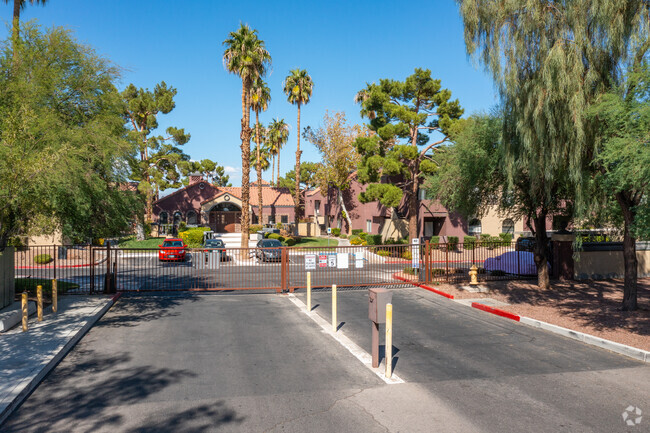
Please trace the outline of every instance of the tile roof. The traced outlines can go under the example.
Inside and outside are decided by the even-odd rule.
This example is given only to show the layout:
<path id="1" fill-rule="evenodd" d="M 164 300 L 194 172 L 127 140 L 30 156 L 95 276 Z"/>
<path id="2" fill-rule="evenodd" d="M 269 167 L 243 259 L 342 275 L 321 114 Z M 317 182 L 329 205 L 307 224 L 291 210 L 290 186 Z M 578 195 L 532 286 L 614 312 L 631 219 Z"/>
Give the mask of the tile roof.
<path id="1" fill-rule="evenodd" d="M 262 200 L 264 206 L 274 205 L 275 206 L 294 206 L 294 201 L 287 188 L 262 187 Z M 227 192 L 241 199 L 241 187 L 218 187 L 218 190 Z M 257 187 L 250 187 L 250 206 L 258 206 L 258 194 Z M 221 194 L 219 193 L 215 197 Z"/>

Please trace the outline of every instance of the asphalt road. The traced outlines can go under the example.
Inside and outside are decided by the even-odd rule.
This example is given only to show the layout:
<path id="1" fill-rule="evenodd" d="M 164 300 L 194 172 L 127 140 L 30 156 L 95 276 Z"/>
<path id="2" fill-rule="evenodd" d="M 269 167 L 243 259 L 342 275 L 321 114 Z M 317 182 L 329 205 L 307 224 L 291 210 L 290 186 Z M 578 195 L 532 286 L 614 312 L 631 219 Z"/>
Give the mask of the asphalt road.
<path id="1" fill-rule="evenodd" d="M 394 295 L 394 334 L 395 372 L 407 383 L 388 386 L 296 307 L 286 295 L 266 294 L 205 295 L 171 294 L 123 297 L 53 372 L 3 427 L 7 431 L 274 431 L 316 432 L 433 431 L 549 431 L 627 431 L 621 414 L 630 404 L 650 413 L 650 368 L 642 363 L 447 301 L 421 289 L 396 289 Z M 340 331 L 368 351 L 369 339 L 366 291 L 339 292 L 339 318 L 343 323 Z M 314 291 L 315 312 L 329 320 L 331 293 Z M 649 431 L 650 422 L 645 419 L 630 431 Z"/>

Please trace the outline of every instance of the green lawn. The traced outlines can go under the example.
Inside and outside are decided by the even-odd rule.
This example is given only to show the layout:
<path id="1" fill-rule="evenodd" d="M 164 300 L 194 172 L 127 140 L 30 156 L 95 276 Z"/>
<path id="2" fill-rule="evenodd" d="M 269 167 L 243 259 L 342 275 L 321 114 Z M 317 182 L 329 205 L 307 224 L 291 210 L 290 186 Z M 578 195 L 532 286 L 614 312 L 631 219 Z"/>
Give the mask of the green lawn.
<path id="1" fill-rule="evenodd" d="M 121 239 L 118 244 L 120 248 L 157 248 L 164 241 L 165 237 L 147 239 L 143 241 L 136 241 L 135 236 L 132 236 Z"/>
<path id="2" fill-rule="evenodd" d="M 36 296 L 36 286 L 41 285 L 43 289 L 43 293 L 49 295 L 51 294 L 52 286 L 52 280 L 48 279 L 30 278 L 15 278 L 15 293 L 20 295 L 24 290 L 28 292 L 30 296 Z M 78 284 L 62 281 L 57 281 L 57 290 L 58 294 L 62 294 L 69 290 L 79 288 Z"/>
<path id="3" fill-rule="evenodd" d="M 312 237 L 302 237 L 300 243 L 295 244 L 295 247 L 328 247 L 328 239 L 324 238 Z M 338 245 L 338 240 L 335 238 L 331 238 L 329 241 L 329 247 L 333 247 Z"/>

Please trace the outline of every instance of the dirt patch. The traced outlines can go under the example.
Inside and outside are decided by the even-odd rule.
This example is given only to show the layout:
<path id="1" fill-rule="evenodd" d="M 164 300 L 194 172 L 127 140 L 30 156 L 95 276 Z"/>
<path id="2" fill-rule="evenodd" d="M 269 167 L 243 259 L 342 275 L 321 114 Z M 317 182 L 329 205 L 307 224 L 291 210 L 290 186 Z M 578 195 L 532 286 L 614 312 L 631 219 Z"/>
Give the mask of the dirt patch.
<path id="1" fill-rule="evenodd" d="M 638 298 L 639 310 L 632 312 L 620 311 L 623 291 L 623 281 L 619 279 L 592 281 L 554 281 L 550 290 L 540 290 L 534 281 L 497 281 L 481 283 L 488 288 L 488 293 L 473 293 L 461 290 L 456 285 L 442 284 L 433 287 L 452 295 L 457 299 L 478 298 L 488 297 L 511 304 L 500 309 L 596 336 L 645 350 L 650 351 L 650 278 L 638 279 Z"/>

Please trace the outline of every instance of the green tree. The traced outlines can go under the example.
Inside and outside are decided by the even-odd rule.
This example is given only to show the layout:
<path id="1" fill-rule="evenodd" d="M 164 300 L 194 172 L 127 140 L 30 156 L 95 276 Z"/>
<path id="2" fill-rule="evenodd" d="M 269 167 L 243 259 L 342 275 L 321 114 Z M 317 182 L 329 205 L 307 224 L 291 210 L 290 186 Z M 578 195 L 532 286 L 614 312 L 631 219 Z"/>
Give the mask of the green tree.
<path id="1" fill-rule="evenodd" d="M 181 186 L 182 182 L 178 167 L 179 162 L 190 160 L 188 156 L 179 147 L 189 142 L 190 136 L 182 128 L 170 127 L 166 128 L 166 135 L 155 134 L 159 124 L 158 119 L 159 114 L 169 114 L 175 107 L 174 98 L 178 90 L 169 86 L 163 81 L 155 86 L 153 92 L 148 89 L 137 88 L 131 83 L 122 93 L 124 104 L 124 118 L 129 129 L 129 137 L 137 148 L 137 156 L 131 161 L 132 179 L 139 182 L 138 189 L 145 198 L 145 222 L 152 223 L 153 213 L 153 201 L 157 198 L 160 191 Z"/>
<path id="2" fill-rule="evenodd" d="M 258 221 L 263 222 L 263 201 L 262 186 L 261 182 L 262 178 L 262 159 L 260 153 L 260 148 L 265 139 L 266 131 L 262 131 L 264 128 L 260 125 L 259 118 L 260 111 L 266 111 L 271 98 L 270 90 L 266 84 L 261 78 L 257 78 L 253 83 L 250 96 L 251 102 L 251 107 L 255 113 L 256 119 L 256 154 L 254 159 L 257 177 L 258 203 Z"/>
<path id="3" fill-rule="evenodd" d="M 272 177 L 275 170 L 275 160 L 277 156 L 277 177 L 272 179 L 272 185 L 276 186 L 280 176 L 280 154 L 282 147 L 287 143 L 289 136 L 289 126 L 285 123 L 284 119 L 279 119 L 275 118 L 268 127 L 268 142 L 270 147 L 269 151 L 273 157 Z"/>
<path id="4" fill-rule="evenodd" d="M 242 214 L 241 218 L 242 234 L 242 246 L 248 246 L 250 217 L 249 213 L 250 193 L 250 140 L 251 136 L 250 119 L 250 89 L 256 79 L 264 76 L 271 61 L 271 56 L 265 47 L 265 43 L 258 38 L 257 31 L 252 29 L 247 25 L 241 24 L 239 29 L 235 32 L 230 32 L 229 37 L 222 43 L 226 47 L 223 57 L 224 64 L 228 72 L 238 75 L 242 81 L 242 119 L 241 123 L 242 179 Z"/>
<path id="5" fill-rule="evenodd" d="M 181 172 L 184 177 L 183 181 L 183 185 L 189 185 L 189 175 L 192 173 L 199 173 L 210 183 L 217 186 L 227 187 L 232 186 L 229 181 L 229 176 L 225 174 L 224 167 L 209 159 L 204 159 L 200 161 L 182 161 L 177 164 Z"/>
<path id="6" fill-rule="evenodd" d="M 442 88 L 439 80 L 432 79 L 430 70 L 417 68 L 414 73 L 402 82 L 390 79 L 383 79 L 378 83 L 369 84 L 357 94 L 356 99 L 361 105 L 361 115 L 370 119 L 369 129 L 375 133 L 368 137 L 361 137 L 356 140 L 357 150 L 362 159 L 358 167 L 358 180 L 365 184 L 369 184 L 365 192 L 360 194 L 359 199 L 364 203 L 378 200 L 387 207 L 398 207 L 404 197 L 407 203 L 409 220 L 409 238 L 418 238 L 418 213 L 419 209 L 418 192 L 421 174 L 429 174 L 435 171 L 436 165 L 433 155 L 434 150 L 448 141 L 448 131 L 463 113 L 458 100 L 451 101 L 451 91 Z M 391 176 L 391 183 L 381 183 L 382 176 Z M 430 143 L 432 136 L 435 140 Z"/>
<path id="7" fill-rule="evenodd" d="M 0 203 L 0 245 L 5 246 L 10 237 L 17 235 L 48 234 L 61 231 L 65 237 L 75 240 L 95 236 L 115 236 L 128 229 L 135 216 L 134 209 L 138 209 L 136 196 L 125 188 L 128 173 L 126 161 L 134 150 L 128 140 L 121 115 L 122 105 L 120 95 L 115 86 L 118 76 L 117 69 L 104 58 L 97 56 L 91 48 L 77 43 L 68 31 L 56 27 L 43 33 L 36 25 L 26 25 L 21 29 L 22 43 L 18 46 L 20 62 L 15 65 L 10 51 L 4 51 L 0 59 Z"/>
<path id="8" fill-rule="evenodd" d="M 354 143 L 359 136 L 368 136 L 360 125 L 348 125 L 345 114 L 341 112 L 335 112 L 331 115 L 327 111 L 323 119 L 323 126 L 315 130 L 308 126 L 304 132 L 304 138 L 316 146 L 322 156 L 322 161 L 316 173 L 316 180 L 321 193 L 327 197 L 331 188 L 335 188 L 342 212 L 348 224 L 348 230 L 353 225 L 343 197 L 343 191 L 349 189 L 352 172 L 356 169 L 361 160 Z"/>
<path id="9" fill-rule="evenodd" d="M 284 87 L 284 92 L 287 96 L 288 102 L 297 105 L 297 140 L 296 163 L 294 172 L 295 174 L 295 184 L 294 188 L 295 194 L 294 217 L 296 222 L 299 221 L 301 210 L 300 183 L 302 178 L 301 173 L 301 167 L 300 160 L 301 156 L 300 143 L 300 131 L 301 105 L 307 104 L 310 100 L 313 88 L 313 82 L 311 76 L 303 69 L 295 69 L 290 71 L 289 75 L 285 78 Z"/>
<path id="10" fill-rule="evenodd" d="M 560 200 L 569 200 L 579 212 L 586 207 L 588 155 L 592 152 L 596 125 L 585 116 L 586 111 L 596 98 L 616 82 L 621 60 L 627 56 L 629 43 L 638 34 L 647 32 L 648 3 L 640 0 L 619 1 L 597 0 L 497 2 L 482 0 L 458 0 L 465 27 L 465 39 L 469 55 L 477 55 L 494 78 L 506 113 L 502 138 L 505 154 L 505 162 L 511 181 L 518 172 L 525 171 L 529 180 L 527 196 L 537 211 L 534 217 L 534 229 L 536 240 L 535 260 L 538 270 L 538 283 L 541 288 L 549 288 L 546 217 Z M 568 181 L 572 188 L 565 188 Z"/>
<path id="11" fill-rule="evenodd" d="M 597 191 L 604 196 L 602 201 L 596 201 L 598 210 L 606 210 L 610 220 L 616 224 L 622 219 L 623 233 L 625 280 L 622 306 L 624 310 L 635 310 L 637 306 L 637 272 L 636 239 L 650 239 L 650 208 L 648 201 L 650 190 L 650 142 L 648 134 L 650 130 L 650 72 L 644 51 L 638 56 L 639 62 L 630 67 L 628 78 L 621 85 L 599 98 L 596 104 L 592 106 L 589 113 L 599 126 L 593 163 Z M 610 206 L 600 206 L 603 202 Z"/>
<path id="12" fill-rule="evenodd" d="M 20 31 L 20 15 L 21 11 L 25 8 L 28 1 L 31 5 L 38 4 L 44 5 L 49 1 L 47 0 L 3 0 L 6 5 L 13 1 L 12 37 L 13 55 L 14 64 L 16 63 L 17 57 L 17 52 L 16 47 L 19 41 Z"/>
<path id="13" fill-rule="evenodd" d="M 317 174 L 321 163 L 305 162 L 301 164 L 302 166 L 298 194 L 311 189 L 318 185 L 317 178 Z M 287 172 L 284 177 L 280 177 L 278 181 L 278 187 L 288 189 L 292 195 L 296 196 L 295 183 L 295 171 L 293 170 Z"/>

